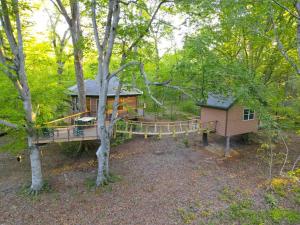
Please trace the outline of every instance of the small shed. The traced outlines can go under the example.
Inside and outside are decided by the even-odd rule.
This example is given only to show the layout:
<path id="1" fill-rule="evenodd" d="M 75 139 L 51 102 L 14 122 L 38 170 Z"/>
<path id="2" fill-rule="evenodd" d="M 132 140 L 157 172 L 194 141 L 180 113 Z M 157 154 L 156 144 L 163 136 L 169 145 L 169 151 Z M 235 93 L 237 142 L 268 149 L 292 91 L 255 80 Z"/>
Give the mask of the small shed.
<path id="1" fill-rule="evenodd" d="M 138 102 L 138 97 L 144 93 L 142 91 L 136 88 L 129 88 L 129 86 L 125 84 L 122 89 L 120 93 L 118 112 L 119 116 L 123 116 L 127 115 L 131 112 L 137 112 L 139 103 Z M 87 109 L 91 116 L 97 116 L 99 97 L 99 91 L 100 87 L 97 81 L 88 79 L 84 81 L 86 94 L 86 101 Z M 107 98 L 107 111 L 108 117 L 112 112 L 112 107 L 116 93 L 119 83 L 119 78 L 114 77 L 109 80 Z M 78 89 L 76 84 L 68 89 L 70 91 L 70 95 L 72 99 L 72 112 L 74 113 L 78 112 Z"/>
<path id="2" fill-rule="evenodd" d="M 206 102 L 204 103 L 198 103 L 201 107 L 200 118 L 201 116 L 201 122 L 217 121 L 216 126 L 216 133 L 222 136 L 226 137 L 226 149 L 229 150 L 230 141 L 230 137 L 236 135 L 249 133 L 253 132 L 257 132 L 259 122 L 256 115 L 254 110 L 247 107 L 243 106 L 238 103 L 237 99 L 232 96 L 226 96 L 215 94 L 210 93 Z"/>

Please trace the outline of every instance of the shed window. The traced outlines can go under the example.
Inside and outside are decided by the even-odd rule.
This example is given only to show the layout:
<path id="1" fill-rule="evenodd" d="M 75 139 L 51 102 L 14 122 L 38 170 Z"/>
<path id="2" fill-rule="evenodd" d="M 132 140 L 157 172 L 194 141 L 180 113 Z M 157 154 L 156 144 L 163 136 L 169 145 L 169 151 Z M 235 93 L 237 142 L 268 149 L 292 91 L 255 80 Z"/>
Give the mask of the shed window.
<path id="1" fill-rule="evenodd" d="M 254 110 L 250 109 L 244 109 L 244 113 L 243 118 L 245 120 L 253 120 L 254 118 Z"/>

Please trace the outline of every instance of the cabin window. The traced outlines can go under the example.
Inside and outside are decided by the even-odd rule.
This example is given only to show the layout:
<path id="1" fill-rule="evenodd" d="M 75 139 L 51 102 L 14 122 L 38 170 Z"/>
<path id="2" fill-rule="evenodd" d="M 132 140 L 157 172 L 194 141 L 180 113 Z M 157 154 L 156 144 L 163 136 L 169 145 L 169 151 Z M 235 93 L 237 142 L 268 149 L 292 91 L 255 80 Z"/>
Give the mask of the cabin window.
<path id="1" fill-rule="evenodd" d="M 254 118 L 254 110 L 250 109 L 244 109 L 244 113 L 243 118 L 245 120 L 253 120 Z"/>

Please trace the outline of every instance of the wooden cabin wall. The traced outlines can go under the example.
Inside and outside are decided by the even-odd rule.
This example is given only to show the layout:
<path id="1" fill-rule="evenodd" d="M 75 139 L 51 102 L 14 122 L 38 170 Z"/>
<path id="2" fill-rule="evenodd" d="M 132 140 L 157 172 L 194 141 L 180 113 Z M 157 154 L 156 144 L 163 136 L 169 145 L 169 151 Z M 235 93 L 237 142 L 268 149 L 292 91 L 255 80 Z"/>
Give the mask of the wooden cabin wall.
<path id="1" fill-rule="evenodd" d="M 226 110 L 211 108 L 205 107 L 201 107 L 201 116 L 200 120 L 205 123 L 206 122 L 217 121 L 216 128 L 216 133 L 222 136 L 225 136 L 226 124 Z"/>
<path id="2" fill-rule="evenodd" d="M 122 115 L 126 114 L 131 111 L 137 111 L 138 103 L 138 97 L 136 96 L 120 96 L 120 105 L 118 110 L 120 115 Z M 93 96 L 87 96 L 86 99 L 87 111 L 89 111 L 91 116 L 97 116 L 98 98 L 99 97 Z M 114 97 L 108 97 L 107 102 L 108 105 L 107 110 L 108 115 L 112 112 L 112 108 L 114 100 Z M 77 96 L 72 96 L 72 112 L 74 113 L 78 112 L 74 104 L 76 103 L 76 98 L 78 103 L 78 101 Z"/>
<path id="3" fill-rule="evenodd" d="M 243 119 L 244 113 L 244 107 L 237 105 L 233 105 L 228 111 L 227 131 L 227 135 L 230 136 L 235 135 L 248 133 L 253 132 L 257 132 L 258 128 L 258 120 L 256 116 L 256 114 L 254 114 L 254 119 L 250 120 L 245 120 Z"/>

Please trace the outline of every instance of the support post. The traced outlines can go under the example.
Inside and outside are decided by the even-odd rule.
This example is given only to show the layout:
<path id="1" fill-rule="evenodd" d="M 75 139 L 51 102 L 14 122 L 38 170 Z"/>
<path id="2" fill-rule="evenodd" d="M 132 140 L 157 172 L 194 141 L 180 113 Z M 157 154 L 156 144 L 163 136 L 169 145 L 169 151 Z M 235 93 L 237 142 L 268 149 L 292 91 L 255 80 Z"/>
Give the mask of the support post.
<path id="1" fill-rule="evenodd" d="M 208 135 L 206 131 L 204 131 L 202 135 L 202 138 L 203 146 L 208 146 Z"/>
<path id="2" fill-rule="evenodd" d="M 230 148 L 230 136 L 226 136 L 226 143 L 225 152 L 225 156 L 229 156 Z"/>

